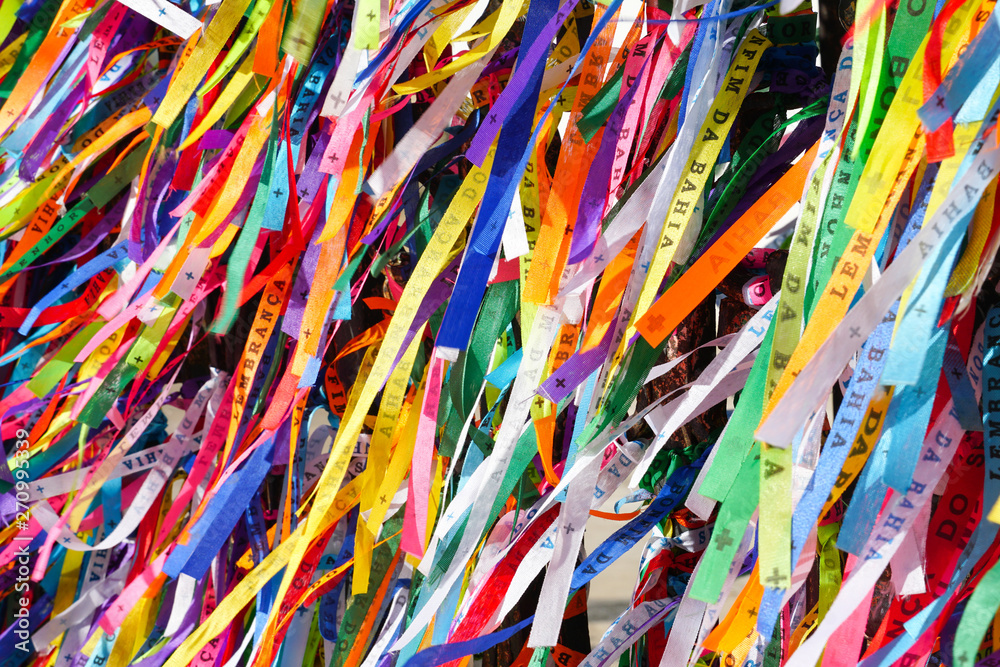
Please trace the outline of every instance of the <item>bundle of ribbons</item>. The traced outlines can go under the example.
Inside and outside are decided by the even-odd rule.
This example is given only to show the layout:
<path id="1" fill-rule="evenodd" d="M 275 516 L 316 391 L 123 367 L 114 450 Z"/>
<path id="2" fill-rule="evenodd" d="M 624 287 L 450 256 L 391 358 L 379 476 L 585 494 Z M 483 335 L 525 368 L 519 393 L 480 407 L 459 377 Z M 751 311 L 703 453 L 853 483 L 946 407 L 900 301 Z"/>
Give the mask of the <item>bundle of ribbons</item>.
<path id="1" fill-rule="evenodd" d="M 610 0 L 3 0 L 0 4 L 0 437 L 0 666 L 303 667 L 903 666 L 1000 664 L 1000 190 L 1000 17 L 991 1 Z M 616 618 L 602 634 L 588 635 L 588 591 L 600 579 L 622 592 Z M 637 549 L 638 570 L 623 577 L 615 561 Z"/>

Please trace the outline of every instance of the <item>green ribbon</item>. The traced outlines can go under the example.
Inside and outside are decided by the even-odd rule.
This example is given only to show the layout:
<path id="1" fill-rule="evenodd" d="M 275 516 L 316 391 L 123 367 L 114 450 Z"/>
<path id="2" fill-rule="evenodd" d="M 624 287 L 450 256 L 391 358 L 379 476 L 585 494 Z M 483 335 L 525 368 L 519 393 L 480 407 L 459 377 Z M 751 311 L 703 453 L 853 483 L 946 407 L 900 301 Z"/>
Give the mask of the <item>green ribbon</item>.
<path id="1" fill-rule="evenodd" d="M 389 570 L 393 557 L 398 550 L 401 539 L 399 532 L 402 528 L 403 518 L 399 512 L 383 524 L 382 535 L 394 535 L 373 549 L 368 592 L 352 596 L 343 616 L 337 637 L 337 648 L 330 663 L 332 667 L 342 667 L 355 642 L 374 598 L 382 581 L 393 574 Z"/>

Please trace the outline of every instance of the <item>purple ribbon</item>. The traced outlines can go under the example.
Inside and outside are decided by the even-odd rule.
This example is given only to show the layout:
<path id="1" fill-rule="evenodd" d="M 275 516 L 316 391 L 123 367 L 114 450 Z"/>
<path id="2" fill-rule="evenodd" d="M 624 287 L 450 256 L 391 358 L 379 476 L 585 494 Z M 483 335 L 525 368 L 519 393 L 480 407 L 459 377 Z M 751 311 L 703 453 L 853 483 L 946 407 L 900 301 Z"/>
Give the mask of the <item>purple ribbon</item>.
<path id="1" fill-rule="evenodd" d="M 538 62 L 545 57 L 556 34 L 577 4 L 579 0 L 566 0 L 545 26 L 526 54 L 523 62 L 519 62 L 507 85 L 496 101 L 466 152 L 466 157 L 475 164 L 481 167 L 491 146 L 496 138 L 502 124 L 520 98 L 524 95 L 526 86 Z"/>
<path id="2" fill-rule="evenodd" d="M 569 263 L 573 264 L 583 261 L 591 254 L 597 239 L 601 220 L 608 193 L 607 188 L 615 158 L 620 133 L 634 97 L 640 86 L 637 84 L 630 87 L 618 102 L 608 122 L 602 137 L 601 144 L 589 170 L 581 195 L 581 199 L 569 254 Z M 637 82 L 641 79 L 649 61 L 648 57 L 644 62 L 636 78 Z"/>
<path id="3" fill-rule="evenodd" d="M 84 89 L 84 83 L 82 79 L 69 95 L 64 103 L 58 104 L 38 132 L 25 149 L 24 155 L 19 168 L 19 176 L 25 180 L 33 180 L 40 170 L 44 160 L 51 152 L 57 137 L 73 110 L 83 97 Z"/>
<path id="4" fill-rule="evenodd" d="M 81 257 L 95 248 L 109 235 L 114 227 L 119 224 L 127 202 L 127 198 L 121 198 L 112 208 L 68 253 L 53 261 L 27 267 L 25 271 L 67 262 Z"/>
<path id="5" fill-rule="evenodd" d="M 609 327 L 605 335 L 597 346 L 585 352 L 576 352 L 568 359 L 539 386 L 537 393 L 542 395 L 551 401 L 557 403 L 567 397 L 595 371 L 601 366 L 610 350 L 615 327 Z"/>

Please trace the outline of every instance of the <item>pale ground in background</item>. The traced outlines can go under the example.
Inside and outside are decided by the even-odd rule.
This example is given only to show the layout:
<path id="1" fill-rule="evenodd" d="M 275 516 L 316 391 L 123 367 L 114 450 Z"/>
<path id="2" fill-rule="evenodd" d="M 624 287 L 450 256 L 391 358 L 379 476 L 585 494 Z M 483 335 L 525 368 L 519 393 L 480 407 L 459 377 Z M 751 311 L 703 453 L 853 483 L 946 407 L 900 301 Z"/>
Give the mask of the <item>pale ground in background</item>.
<path id="1" fill-rule="evenodd" d="M 637 577 L 644 539 L 639 542 L 636 546 L 613 563 L 591 582 L 588 606 L 588 618 L 592 645 L 598 641 L 612 622 L 630 606 L 632 593 Z M 625 523 L 590 516 L 587 526 L 584 542 L 587 554 L 591 553 L 597 546 L 621 527 Z M 627 495 L 627 483 L 623 485 L 601 509 L 605 511 L 613 511 L 615 501 Z M 623 512 L 636 509 L 636 504 L 623 508 Z"/>
<path id="2" fill-rule="evenodd" d="M 644 538 L 636 546 L 613 563 L 591 582 L 588 609 L 589 632 L 592 646 L 598 642 L 611 623 L 631 605 L 631 596 L 637 579 L 642 549 L 646 542 Z M 587 524 L 584 542 L 587 555 L 591 553 L 598 545 L 624 524 L 620 522 L 591 517 Z M 740 592 L 748 577 L 744 575 L 737 580 L 721 609 L 720 617 L 724 617 Z M 615 501 L 627 495 L 625 483 L 600 510 L 613 511 Z M 639 506 L 635 504 L 621 508 L 623 512 L 633 511 Z"/>

